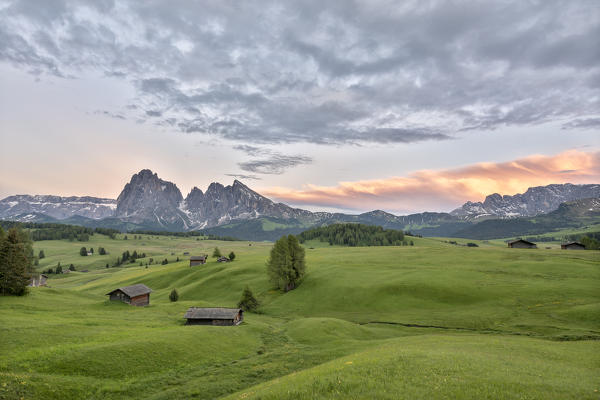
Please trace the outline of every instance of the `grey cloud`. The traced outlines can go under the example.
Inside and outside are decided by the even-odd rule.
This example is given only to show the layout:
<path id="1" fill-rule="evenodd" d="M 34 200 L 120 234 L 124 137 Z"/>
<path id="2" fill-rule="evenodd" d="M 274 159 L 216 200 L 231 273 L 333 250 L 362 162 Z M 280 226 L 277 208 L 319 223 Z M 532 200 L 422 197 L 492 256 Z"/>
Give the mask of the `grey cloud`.
<path id="1" fill-rule="evenodd" d="M 583 118 L 581 119 L 575 119 L 566 123 L 562 125 L 562 129 L 584 128 L 582 129 L 591 128 L 600 128 L 600 118 Z"/>
<path id="2" fill-rule="evenodd" d="M 286 169 L 305 164 L 309 164 L 313 161 L 311 157 L 300 155 L 285 155 L 267 148 L 261 148 L 256 146 L 246 145 L 235 145 L 233 150 L 241 151 L 254 158 L 253 160 L 238 163 L 238 166 L 244 171 L 262 174 L 282 174 Z"/>
<path id="3" fill-rule="evenodd" d="M 305 164 L 308 164 L 312 162 L 312 158 L 306 156 L 296 155 L 291 155 L 273 154 L 264 159 L 254 160 L 238 163 L 238 165 L 242 170 L 255 173 L 264 174 L 282 174 L 286 169 Z"/>
<path id="4" fill-rule="evenodd" d="M 36 75 L 73 76 L 89 70 L 133 82 L 137 95 L 121 113 L 135 121 L 145 121 L 192 134 L 207 134 L 235 141 L 263 144 L 307 142 L 320 144 L 411 143 L 427 140 L 447 140 L 462 132 L 492 130 L 505 125 L 532 125 L 550 121 L 570 119 L 565 128 L 597 126 L 600 107 L 600 45 L 600 8 L 595 0 L 526 2 L 520 1 L 433 1 L 392 4 L 367 1 L 337 2 L 300 1 L 291 3 L 246 1 L 196 2 L 178 0 L 171 3 L 128 1 L 33 2 L 13 0 L 0 10 L 0 60 L 25 69 Z M 287 166 L 275 154 L 247 154 L 264 158 L 265 165 L 252 160 L 244 167 L 276 172 Z"/>
<path id="5" fill-rule="evenodd" d="M 98 110 L 93 113 L 95 114 L 103 115 L 105 116 L 117 119 L 125 120 L 127 118 L 121 114 L 105 110 Z"/>
<path id="6" fill-rule="evenodd" d="M 237 179 L 246 180 L 261 180 L 261 178 L 256 176 L 256 175 L 235 174 L 231 174 L 229 173 L 224 175 L 228 176 L 233 177 Z"/>

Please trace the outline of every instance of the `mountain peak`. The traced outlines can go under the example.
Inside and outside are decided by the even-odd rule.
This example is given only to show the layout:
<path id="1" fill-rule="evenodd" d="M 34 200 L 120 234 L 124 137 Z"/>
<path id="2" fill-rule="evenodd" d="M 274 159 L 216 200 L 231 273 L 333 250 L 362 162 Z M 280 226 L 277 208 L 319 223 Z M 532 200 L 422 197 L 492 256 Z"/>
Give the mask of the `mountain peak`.
<path id="1" fill-rule="evenodd" d="M 159 178 L 157 174 L 148 169 L 143 169 L 138 173 L 133 175 L 130 182 L 126 184 L 122 191 L 117 199 L 116 216 L 131 222 L 140 222 L 151 221 L 156 222 L 163 227 L 171 227 L 187 224 L 181 215 L 179 206 L 183 199 L 182 195 L 176 185 L 171 182 L 165 181 Z"/>

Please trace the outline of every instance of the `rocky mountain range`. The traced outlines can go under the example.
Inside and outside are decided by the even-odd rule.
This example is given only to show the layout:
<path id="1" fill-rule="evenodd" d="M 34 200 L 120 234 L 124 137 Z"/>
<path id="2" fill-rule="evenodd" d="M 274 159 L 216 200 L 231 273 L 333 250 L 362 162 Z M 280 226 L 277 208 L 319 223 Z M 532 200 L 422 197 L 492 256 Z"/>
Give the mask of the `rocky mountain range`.
<path id="1" fill-rule="evenodd" d="M 91 197 L 72 197 L 16 195 L 0 200 L 0 219 L 34 222 L 62 222 L 93 226 L 114 227 L 118 229 L 141 229 L 183 231 L 213 228 L 245 221 L 258 221 L 252 224 L 254 230 L 266 218 L 299 231 L 318 224 L 328 224 L 338 222 L 356 222 L 378 225 L 388 228 L 409 230 L 426 235 L 449 235 L 474 222 L 491 218 L 528 217 L 553 211 L 566 201 L 600 197 L 600 184 L 582 185 L 563 184 L 530 188 L 524 193 L 511 196 L 496 194 L 488 195 L 483 202 L 468 202 L 450 213 L 429 212 L 400 216 L 377 210 L 357 215 L 309 211 L 274 202 L 251 189 L 238 180 L 227 186 L 217 183 L 211 183 L 205 193 L 195 186 L 185 198 L 174 183 L 160 179 L 157 174 L 145 169 L 133 175 L 116 200 Z"/>
<path id="2" fill-rule="evenodd" d="M 73 196 L 69 197 L 65 197 L 49 195 L 16 195 L 7 197 L 0 201 L 0 218 L 5 219 L 14 219 L 19 216 L 25 217 L 34 214 L 43 214 L 59 220 L 66 219 L 77 215 L 93 219 L 101 219 L 113 216 L 117 207 L 117 201 L 113 199 L 100 198 L 94 197 L 79 197 Z"/>
<path id="3" fill-rule="evenodd" d="M 556 210 L 561 203 L 587 198 L 595 198 L 600 197 L 600 184 L 576 185 L 567 183 L 568 184 L 554 184 L 529 188 L 524 194 L 506 195 L 503 196 L 497 193 L 487 196 L 483 202 L 468 202 L 459 208 L 452 211 L 450 214 L 462 219 L 471 220 L 487 217 L 499 217 L 503 218 L 520 217 L 529 217 L 550 212 Z"/>

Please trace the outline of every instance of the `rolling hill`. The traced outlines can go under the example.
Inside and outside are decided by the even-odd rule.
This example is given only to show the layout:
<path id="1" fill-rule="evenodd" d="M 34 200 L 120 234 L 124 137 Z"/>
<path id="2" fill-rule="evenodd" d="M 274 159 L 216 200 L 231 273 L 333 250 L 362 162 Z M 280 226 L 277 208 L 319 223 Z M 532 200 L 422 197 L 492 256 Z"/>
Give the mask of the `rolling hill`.
<path id="1" fill-rule="evenodd" d="M 122 234 L 113 239 L 95 233 L 87 246 L 105 246 L 109 256 L 78 257 L 80 243 L 64 241 L 35 241 L 35 252 L 46 251 L 38 270 L 61 263 L 90 262 L 89 271 L 50 276 L 47 288 L 33 288 L 26 297 L 0 297 L 0 398 L 89 399 L 156 399 L 219 398 L 227 396 L 233 399 L 344 398 L 495 398 L 594 399 L 597 387 L 600 315 L 598 252 L 507 249 L 503 243 L 480 243 L 477 249 L 432 239 L 414 238 L 416 246 L 351 248 L 334 246 L 307 249 L 308 275 L 297 289 L 285 294 L 272 290 L 264 269 L 271 243 L 222 242 L 190 238 L 144 235 L 126 240 Z M 260 314 L 247 313 L 240 327 L 183 326 L 183 314 L 189 306 L 235 306 L 247 284 L 261 302 Z M 107 301 L 105 294 L 114 288 L 141 282 L 152 288 L 149 307 L 138 308 Z M 101 264 L 125 249 L 141 249 L 156 259 L 169 258 L 170 264 L 141 266 L 136 263 L 106 270 Z M 190 268 L 183 253 L 206 253 L 216 246 L 239 255 L 233 263 L 221 264 L 211 260 L 205 266 Z M 181 299 L 173 304 L 167 297 L 176 287 Z"/>

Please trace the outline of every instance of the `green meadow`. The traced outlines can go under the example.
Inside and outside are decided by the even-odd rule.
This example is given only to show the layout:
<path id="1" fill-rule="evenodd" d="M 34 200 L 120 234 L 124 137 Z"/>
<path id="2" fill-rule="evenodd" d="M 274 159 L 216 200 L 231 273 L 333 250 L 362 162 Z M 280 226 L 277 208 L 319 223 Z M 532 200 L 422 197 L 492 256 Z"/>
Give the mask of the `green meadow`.
<path id="1" fill-rule="evenodd" d="M 319 242 L 306 242 L 307 276 L 298 288 L 286 294 L 275 291 L 268 284 L 265 264 L 272 243 L 214 241 L 192 238 L 141 235 L 141 239 L 110 238 L 96 234 L 87 242 L 35 241 L 35 253 L 43 248 L 45 255 L 37 269 L 74 264 L 77 271 L 58 276 L 50 275 L 47 287 L 33 288 L 25 297 L 0 297 L 0 399 L 425 399 L 600 399 L 600 251 L 563 251 L 556 249 L 508 249 L 501 243 L 466 240 L 413 238 L 414 246 L 386 247 L 338 247 Z M 183 315 L 189 306 L 235 306 L 247 284 L 262 304 L 258 313 L 246 313 L 244 323 L 237 327 L 184 326 Z M 139 308 L 107 301 L 107 293 L 115 288 L 141 282 L 152 288 L 149 307 Z M 237 256 L 233 263 L 217 263 L 211 257 L 206 265 L 190 268 L 185 254 L 211 254 L 216 245 L 224 255 L 233 250 Z M 147 253 L 145 258 L 116 268 L 104 268 L 125 250 Z M 81 246 L 107 249 L 108 255 L 79 256 Z M 173 287 L 179 291 L 179 302 L 170 302 L 168 297 Z M 480 247 L 465 247 L 466 242 L 476 242 Z M 155 263 L 145 267 L 151 256 Z M 169 264 L 159 265 L 167 257 Z"/>

